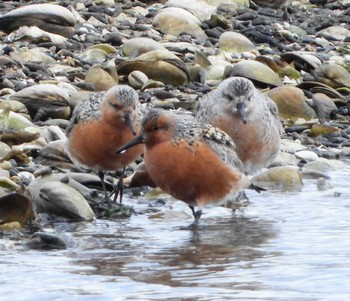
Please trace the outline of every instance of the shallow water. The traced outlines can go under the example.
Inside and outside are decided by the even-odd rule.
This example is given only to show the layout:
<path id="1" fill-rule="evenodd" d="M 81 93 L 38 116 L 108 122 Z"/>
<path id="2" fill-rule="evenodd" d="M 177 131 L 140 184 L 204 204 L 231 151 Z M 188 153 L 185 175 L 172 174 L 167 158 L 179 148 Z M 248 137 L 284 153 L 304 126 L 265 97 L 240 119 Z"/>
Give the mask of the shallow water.
<path id="1" fill-rule="evenodd" d="M 64 233 L 75 243 L 66 250 L 43 251 L 29 250 L 17 245 L 13 250 L 0 250 L 0 300 L 348 300 L 350 295 L 350 194 L 347 182 L 350 174 L 350 166 L 343 170 L 330 173 L 333 190 L 317 191 L 316 180 L 305 180 L 302 191 L 287 192 L 271 191 L 258 194 L 249 191 L 250 205 L 234 213 L 227 209 L 218 207 L 206 207 L 198 229 L 187 228 L 192 220 L 179 217 L 162 219 L 150 218 L 151 213 L 135 215 L 128 220 L 114 221 L 98 220 L 92 223 L 59 223 L 45 227 L 47 232 Z M 190 213 L 182 202 L 169 201 L 173 207 Z"/>

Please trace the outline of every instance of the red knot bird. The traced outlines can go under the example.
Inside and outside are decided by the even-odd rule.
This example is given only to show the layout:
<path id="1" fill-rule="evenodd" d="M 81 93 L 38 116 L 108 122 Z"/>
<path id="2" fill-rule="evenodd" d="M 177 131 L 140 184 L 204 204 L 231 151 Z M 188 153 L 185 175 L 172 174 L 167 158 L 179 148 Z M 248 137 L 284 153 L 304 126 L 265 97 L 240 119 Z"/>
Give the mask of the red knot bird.
<path id="1" fill-rule="evenodd" d="M 219 84 L 216 89 L 210 92 L 198 101 L 195 110 L 195 117 L 198 122 L 208 123 L 223 130 L 232 138 L 236 145 L 236 150 L 237 154 L 244 166 L 244 171 L 249 174 L 254 173 L 267 166 L 275 159 L 279 152 L 281 136 L 283 132 L 283 128 L 278 116 L 278 107 L 269 97 L 257 89 L 250 80 L 242 77 L 230 77 Z"/>
<path id="2" fill-rule="evenodd" d="M 68 137 L 66 147 L 67 152 L 72 161 L 77 165 L 87 168 L 91 168 L 97 171 L 101 181 L 108 204 L 111 205 L 111 200 L 107 192 L 104 181 L 105 171 L 114 171 L 123 167 L 123 171 L 117 186 L 116 199 L 119 191 L 121 202 L 122 196 L 122 180 L 124 172 L 126 166 L 140 157 L 143 152 L 144 147 L 140 145 L 121 154 L 116 153 L 117 149 L 132 139 L 135 135 L 139 133 L 141 115 L 138 94 L 134 89 L 126 85 L 117 85 L 106 91 L 102 92 L 93 93 L 84 101 L 79 104 L 74 110 L 68 127 L 66 131 Z"/>
<path id="3" fill-rule="evenodd" d="M 234 142 L 225 132 L 208 124 L 204 124 L 193 122 L 169 111 L 152 109 L 143 117 L 141 134 L 122 147 L 118 149 L 117 153 L 122 153 L 132 147 L 141 143 L 145 143 L 144 160 L 148 172 L 154 183 L 164 191 L 174 197 L 187 203 L 192 211 L 194 218 L 194 225 L 198 223 L 202 212 L 202 208 L 208 204 L 220 204 L 226 201 L 233 194 L 251 186 L 258 191 L 258 188 L 252 186 L 250 179 L 243 173 L 243 166 L 234 149 Z M 200 207 L 197 211 L 193 207 Z"/>

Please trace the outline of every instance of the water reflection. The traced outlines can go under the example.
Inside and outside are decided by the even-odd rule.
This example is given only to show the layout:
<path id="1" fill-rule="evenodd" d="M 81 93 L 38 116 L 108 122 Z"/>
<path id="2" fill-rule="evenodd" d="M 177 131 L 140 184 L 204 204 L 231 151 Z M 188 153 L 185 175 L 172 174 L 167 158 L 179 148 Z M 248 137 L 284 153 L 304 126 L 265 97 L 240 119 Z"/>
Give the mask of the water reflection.
<path id="1" fill-rule="evenodd" d="M 350 172 L 350 164 L 347 169 L 329 174 L 333 189 L 318 192 L 315 180 L 305 180 L 302 192 L 294 191 L 271 191 L 250 196 L 252 202 L 243 211 L 232 215 L 229 211 L 214 207 L 206 209 L 198 229 L 190 229 L 186 226 L 193 220 L 165 219 L 148 218 L 152 213 L 148 210 L 127 220 L 113 221 L 98 220 L 93 223 L 49 224 L 45 230 L 68 234 L 76 244 L 66 250 L 52 251 L 40 251 L 23 249 L 19 247 L 12 250 L 0 249 L 0 283 L 3 300 L 54 300 L 108 300 L 301 300 L 305 301 L 324 300 L 348 300 L 350 293 L 349 281 L 350 277 L 350 243 L 349 234 L 350 224 L 348 179 Z"/>
<path id="2" fill-rule="evenodd" d="M 231 277 L 231 281 L 225 280 L 215 281 L 215 279 L 227 274 L 237 266 L 241 268 L 250 268 L 256 260 L 268 255 L 260 246 L 266 244 L 268 240 L 276 236 L 276 230 L 271 222 L 232 214 L 231 218 L 219 219 L 211 219 L 195 228 L 190 228 L 176 225 L 167 227 L 163 224 L 152 225 L 152 229 L 138 227 L 134 228 L 129 225 L 125 225 L 124 229 L 109 238 L 105 236 L 99 252 L 84 255 L 74 262 L 78 265 L 93 267 L 84 272 L 90 274 L 125 276 L 137 282 L 169 285 L 174 287 L 188 285 L 202 285 L 220 287 L 232 287 L 235 283 L 235 279 Z M 97 234 L 99 240 L 101 245 L 101 236 Z"/>

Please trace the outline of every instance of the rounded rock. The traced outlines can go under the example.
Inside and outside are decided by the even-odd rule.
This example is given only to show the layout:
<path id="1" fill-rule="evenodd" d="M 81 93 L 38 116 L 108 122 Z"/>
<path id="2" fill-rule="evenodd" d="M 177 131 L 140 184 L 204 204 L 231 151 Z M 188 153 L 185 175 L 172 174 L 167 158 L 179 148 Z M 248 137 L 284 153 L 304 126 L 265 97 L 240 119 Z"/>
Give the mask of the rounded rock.
<path id="1" fill-rule="evenodd" d="M 297 187 L 303 185 L 301 173 L 298 168 L 291 166 L 278 166 L 265 170 L 261 172 L 257 175 L 252 178 L 253 183 L 263 187 L 269 186 L 271 185 L 275 186 L 292 187 Z"/>
<path id="2" fill-rule="evenodd" d="M 271 68 L 264 64 L 260 62 L 252 60 L 245 60 L 237 63 L 233 66 L 231 71 L 230 76 L 240 76 L 245 77 L 251 80 L 256 83 L 275 87 L 277 86 L 281 86 L 282 82 L 277 73 L 274 72 Z"/>
<path id="3" fill-rule="evenodd" d="M 0 219 L 1 223 L 18 222 L 22 227 L 26 225 L 29 221 L 33 219 L 35 215 L 33 207 L 31 201 L 25 196 L 18 193 L 11 193 L 6 195 L 5 195 L 0 198 Z"/>
<path id="4" fill-rule="evenodd" d="M 299 159 L 300 159 L 304 160 L 308 162 L 317 160 L 318 159 L 318 155 L 311 151 L 303 150 L 304 151 L 299 151 L 295 153 L 295 156 Z"/>
<path id="5" fill-rule="evenodd" d="M 212 5 L 218 7 L 221 5 L 222 5 L 226 6 L 229 10 L 238 11 L 236 10 L 246 9 L 249 7 L 250 3 L 250 1 L 248 0 L 204 0 L 207 4 Z"/>
<path id="6" fill-rule="evenodd" d="M 85 82 L 93 85 L 95 91 L 105 91 L 111 88 L 119 83 L 119 82 L 118 78 L 113 77 L 112 75 L 102 68 L 102 66 L 98 64 L 96 64 L 90 68 L 86 74 L 85 78 Z"/>
<path id="7" fill-rule="evenodd" d="M 156 41 L 150 38 L 144 37 L 138 37 L 136 38 L 132 38 L 125 42 L 123 45 L 121 49 L 122 53 L 124 56 L 128 56 L 129 58 L 133 58 L 145 53 L 155 50 L 164 50 L 165 52 L 166 48 L 163 45 Z"/>
<path id="8" fill-rule="evenodd" d="M 219 49 L 222 51 L 238 53 L 247 52 L 252 52 L 258 56 L 259 52 L 254 44 L 247 38 L 243 35 L 239 33 L 235 32 L 231 32 L 227 31 L 227 32 L 222 33 L 219 39 Z"/>
<path id="9" fill-rule="evenodd" d="M 91 48 L 93 49 L 88 49 L 80 54 L 79 57 L 79 58 L 82 62 L 86 62 L 101 63 L 105 62 L 107 58 L 107 53 L 105 50 L 98 48 Z"/>
<path id="10" fill-rule="evenodd" d="M 331 63 L 327 63 L 319 66 L 319 67 L 314 70 L 313 74 L 316 80 L 329 86 L 333 88 L 337 88 L 346 87 L 350 88 L 350 73 L 343 67 L 337 64 Z"/>
<path id="11" fill-rule="evenodd" d="M 117 70 L 118 74 L 123 75 L 129 75 L 133 71 L 137 70 L 143 72 L 151 79 L 162 82 L 166 84 L 179 85 L 185 84 L 189 82 L 189 76 L 188 72 L 187 67 L 184 62 L 175 55 L 169 51 L 165 50 L 154 50 L 141 55 L 135 58 L 121 63 L 117 66 Z"/>
<path id="12" fill-rule="evenodd" d="M 38 212 L 47 213 L 66 218 L 73 221 L 81 220 L 85 220 L 89 221 L 94 219 L 94 214 L 90 206 L 81 194 L 73 188 L 66 184 L 60 182 L 50 181 L 45 181 L 45 177 L 32 182 L 27 188 L 32 199 L 32 201 L 36 204 Z"/>
<path id="13" fill-rule="evenodd" d="M 190 1 L 176 0 L 169 0 L 164 4 L 168 7 L 178 7 L 186 10 L 190 12 L 195 16 L 201 21 L 204 21 L 210 19 L 211 15 L 215 13 L 216 11 L 216 7 L 208 4 L 203 1 L 194 0 Z"/>
<path id="14" fill-rule="evenodd" d="M 307 120 L 317 118 L 317 116 L 313 109 L 306 103 L 306 98 L 302 90 L 296 87 L 290 86 L 275 87 L 266 93 L 277 105 L 279 110 L 279 114 L 282 118 L 289 119 L 294 121 L 300 118 Z"/>
<path id="15" fill-rule="evenodd" d="M 70 242 L 68 238 L 62 235 L 58 235 L 53 233 L 37 232 L 32 235 L 31 239 L 27 242 L 26 246 L 32 249 L 39 250 L 44 250 L 61 249 L 65 249 L 69 246 Z"/>
<path id="16" fill-rule="evenodd" d="M 14 51 L 10 53 L 10 57 L 15 61 L 21 63 L 26 63 L 31 62 L 29 63 L 47 64 L 51 64 L 56 63 L 55 59 L 54 59 L 43 51 L 42 49 L 37 48 L 34 48 L 26 50 L 26 49 Z"/>
<path id="17" fill-rule="evenodd" d="M 76 20 L 73 14 L 66 8 L 60 5 L 48 4 L 33 4 L 31 5 L 23 6 L 7 13 L 0 17 L 0 29 L 8 33 L 9 33 L 23 25 L 32 26 L 37 26 L 46 31 L 68 37 L 72 36 L 74 32 L 74 27 Z"/>
<path id="18" fill-rule="evenodd" d="M 292 62 L 297 70 L 301 70 L 309 72 L 322 64 L 321 60 L 314 55 L 310 54 L 311 53 L 295 52 L 289 52 L 281 54 L 281 60 L 286 62 L 290 64 Z"/>
<path id="19" fill-rule="evenodd" d="M 5 110 L 0 109 L 0 128 L 4 129 L 21 130 L 25 129 L 28 127 L 34 127 L 34 124 L 29 120 L 25 117 L 20 114 L 11 111 Z"/>
<path id="20" fill-rule="evenodd" d="M 335 39 L 339 41 L 343 41 L 346 37 L 350 36 L 350 30 L 344 27 L 345 26 L 334 25 L 336 26 L 331 26 L 323 29 L 317 32 L 317 35 L 323 37 L 328 40 L 330 37 L 333 41 Z"/>
<path id="21" fill-rule="evenodd" d="M 337 107 L 331 98 L 330 98 L 326 95 L 322 93 L 316 93 L 312 95 L 313 107 L 321 123 L 331 120 L 331 115 L 334 110 L 337 110 Z"/>
<path id="22" fill-rule="evenodd" d="M 161 10 L 159 12 L 153 19 L 152 23 L 154 27 L 159 28 L 163 32 L 177 37 L 183 32 L 189 33 L 200 41 L 204 41 L 208 38 L 204 31 L 200 28 L 201 21 L 189 12 L 181 8 L 175 7 L 169 7 Z"/>
<path id="23" fill-rule="evenodd" d="M 128 76 L 128 81 L 131 86 L 136 89 L 140 89 L 147 83 L 149 79 L 147 75 L 140 71 L 136 70 L 134 71 L 132 71 Z"/>
<path id="24" fill-rule="evenodd" d="M 70 96 L 74 93 L 70 88 L 66 88 L 62 85 L 46 84 L 39 84 L 21 90 L 11 95 L 11 99 L 16 100 L 25 104 L 34 120 L 41 119 L 41 117 L 61 118 L 65 119 L 69 118 L 71 112 L 70 103 Z"/>

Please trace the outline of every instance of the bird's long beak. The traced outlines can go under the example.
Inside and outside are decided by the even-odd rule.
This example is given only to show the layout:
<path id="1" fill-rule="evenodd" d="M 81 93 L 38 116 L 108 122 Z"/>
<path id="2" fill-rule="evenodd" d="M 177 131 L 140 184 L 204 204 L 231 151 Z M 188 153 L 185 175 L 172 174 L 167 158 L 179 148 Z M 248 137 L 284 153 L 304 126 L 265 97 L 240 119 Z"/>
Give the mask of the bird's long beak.
<path id="1" fill-rule="evenodd" d="M 238 102 L 236 106 L 237 111 L 240 116 L 241 117 L 244 124 L 246 124 L 247 123 L 245 111 L 245 106 L 243 102 Z"/>
<path id="2" fill-rule="evenodd" d="M 116 153 L 119 154 L 123 153 L 124 152 L 128 149 L 136 145 L 144 143 L 144 137 L 140 134 L 130 141 L 119 148 L 117 149 Z"/>
<path id="3" fill-rule="evenodd" d="M 126 112 L 124 116 L 125 120 L 125 122 L 130 129 L 133 135 L 136 135 L 136 133 L 135 129 L 133 125 L 131 114 L 130 112 Z"/>

